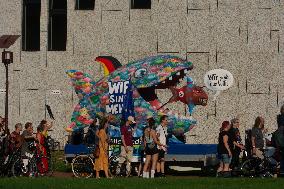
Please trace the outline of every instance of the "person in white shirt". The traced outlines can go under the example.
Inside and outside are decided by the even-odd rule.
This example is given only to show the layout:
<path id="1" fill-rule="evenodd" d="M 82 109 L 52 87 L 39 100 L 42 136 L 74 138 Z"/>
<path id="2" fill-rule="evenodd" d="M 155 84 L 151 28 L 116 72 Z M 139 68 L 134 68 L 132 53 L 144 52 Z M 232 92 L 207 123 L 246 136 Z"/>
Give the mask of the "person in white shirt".
<path id="1" fill-rule="evenodd" d="M 165 163 L 165 153 L 167 150 L 166 146 L 167 141 L 167 137 L 168 133 L 167 132 L 168 118 L 166 115 L 162 115 L 160 119 L 160 125 L 156 128 L 156 132 L 160 143 L 164 145 L 165 146 L 158 146 L 159 156 L 158 155 L 157 170 L 157 177 L 165 177 L 165 173 L 164 169 Z"/>

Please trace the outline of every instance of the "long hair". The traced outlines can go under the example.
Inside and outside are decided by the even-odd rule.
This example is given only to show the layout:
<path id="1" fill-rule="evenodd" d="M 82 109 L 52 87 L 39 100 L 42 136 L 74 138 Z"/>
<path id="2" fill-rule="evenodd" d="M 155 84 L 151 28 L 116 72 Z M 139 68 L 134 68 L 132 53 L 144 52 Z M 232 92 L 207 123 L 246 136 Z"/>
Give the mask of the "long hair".
<path id="1" fill-rule="evenodd" d="M 263 118 L 259 116 L 255 119 L 255 122 L 253 127 L 260 128 L 261 129 L 263 128 L 264 125 L 262 123 L 263 122 Z M 262 125 L 261 125 L 262 124 Z"/>
<path id="2" fill-rule="evenodd" d="M 46 120 L 42 120 L 39 125 L 38 124 L 37 130 L 41 132 L 44 130 L 44 125 L 48 122 Z"/>
<path id="3" fill-rule="evenodd" d="M 104 129 L 105 125 L 108 121 L 106 118 L 102 118 L 100 121 L 99 128 L 99 130 Z"/>
<path id="4" fill-rule="evenodd" d="M 155 121 L 153 117 L 152 117 L 147 120 L 148 122 L 148 126 L 150 129 L 154 129 L 155 125 Z"/>
<path id="5" fill-rule="evenodd" d="M 97 120 L 97 118 L 94 118 L 94 120 L 90 125 L 90 127 L 96 127 L 97 125 L 96 126 Z"/>

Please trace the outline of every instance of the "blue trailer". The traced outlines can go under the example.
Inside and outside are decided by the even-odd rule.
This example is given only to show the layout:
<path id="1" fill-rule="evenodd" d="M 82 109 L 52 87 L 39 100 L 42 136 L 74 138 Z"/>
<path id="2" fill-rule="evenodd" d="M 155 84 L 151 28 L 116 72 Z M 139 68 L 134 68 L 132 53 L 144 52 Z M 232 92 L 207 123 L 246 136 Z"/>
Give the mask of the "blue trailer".
<path id="1" fill-rule="evenodd" d="M 217 154 L 217 144 L 188 144 L 178 143 L 180 144 L 173 143 L 169 143 L 168 148 L 167 154 L 165 156 L 166 165 L 173 169 L 180 171 L 185 170 L 205 170 L 214 169 L 218 165 Z M 70 163 L 75 156 L 81 154 L 91 154 L 93 149 L 94 148 L 88 146 L 84 144 L 72 145 L 74 144 L 66 144 L 64 149 L 65 155 L 66 160 Z M 138 157 L 139 153 L 134 151 L 134 157 L 132 161 L 134 163 L 138 163 L 140 158 Z M 182 169 L 186 167 L 188 169 Z"/>

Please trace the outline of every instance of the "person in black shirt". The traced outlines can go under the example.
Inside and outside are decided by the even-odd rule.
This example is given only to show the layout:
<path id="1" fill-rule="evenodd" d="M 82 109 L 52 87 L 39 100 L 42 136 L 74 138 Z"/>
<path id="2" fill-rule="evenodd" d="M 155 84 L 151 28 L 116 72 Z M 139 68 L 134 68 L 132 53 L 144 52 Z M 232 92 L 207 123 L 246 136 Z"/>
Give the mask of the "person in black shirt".
<path id="1" fill-rule="evenodd" d="M 245 149 L 245 148 L 242 143 L 242 141 L 239 130 L 239 119 L 237 118 L 235 118 L 231 120 L 231 130 L 230 128 L 229 133 L 232 143 L 231 142 L 230 147 L 232 150 L 232 158 L 230 166 L 231 169 L 235 169 L 238 168 L 239 164 L 239 157 L 241 150 Z"/>
<path id="2" fill-rule="evenodd" d="M 218 155 L 220 163 L 220 165 L 217 171 L 217 176 L 219 176 L 222 174 L 226 177 L 230 175 L 230 170 L 229 166 L 231 162 L 232 155 L 232 151 L 229 144 L 233 143 L 232 142 L 230 136 L 228 132 L 230 130 L 231 126 L 229 122 L 230 121 L 224 121 L 220 130 L 218 141 Z"/>

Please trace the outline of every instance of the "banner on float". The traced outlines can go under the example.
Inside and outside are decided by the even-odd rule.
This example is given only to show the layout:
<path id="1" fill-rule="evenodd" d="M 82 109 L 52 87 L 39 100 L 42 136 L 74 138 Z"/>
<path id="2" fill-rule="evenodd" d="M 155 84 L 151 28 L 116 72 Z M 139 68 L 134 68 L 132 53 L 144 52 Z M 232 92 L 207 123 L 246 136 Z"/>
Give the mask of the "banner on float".
<path id="1" fill-rule="evenodd" d="M 132 162 L 140 162 L 141 156 L 142 145 L 142 141 L 140 137 L 134 137 L 133 140 L 133 155 Z M 110 145 L 110 149 L 112 149 L 109 153 L 109 157 L 112 153 L 116 154 L 120 154 L 121 150 L 121 144 L 122 142 L 120 137 L 112 137 L 111 140 Z"/>
<path id="2" fill-rule="evenodd" d="M 108 84 L 109 90 L 109 99 L 110 103 L 106 105 L 106 109 L 107 113 L 110 113 L 114 115 L 120 114 L 123 112 L 123 108 L 124 102 L 126 99 L 127 92 L 129 91 L 130 83 L 130 81 L 126 81 L 110 82 L 109 80 Z"/>

